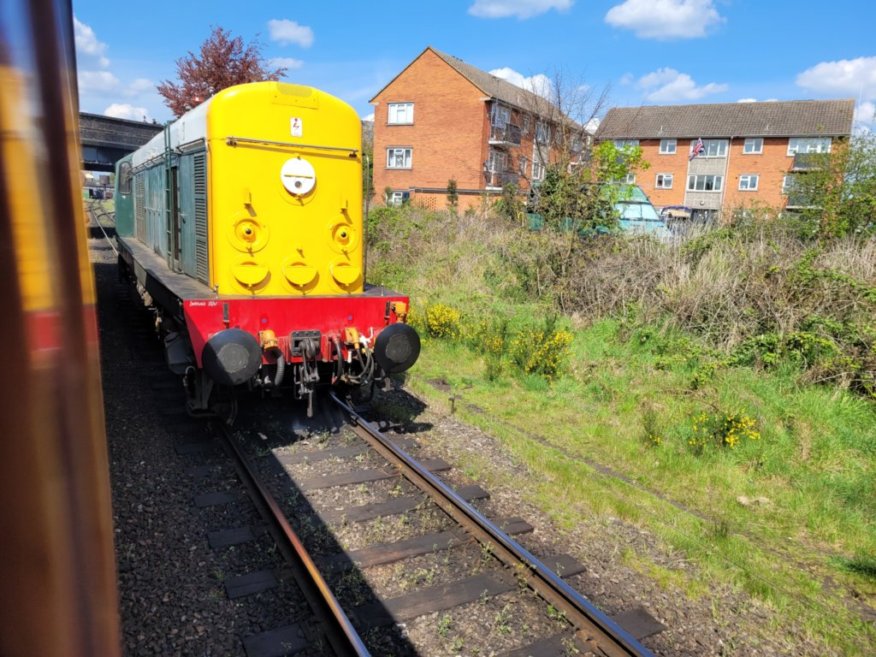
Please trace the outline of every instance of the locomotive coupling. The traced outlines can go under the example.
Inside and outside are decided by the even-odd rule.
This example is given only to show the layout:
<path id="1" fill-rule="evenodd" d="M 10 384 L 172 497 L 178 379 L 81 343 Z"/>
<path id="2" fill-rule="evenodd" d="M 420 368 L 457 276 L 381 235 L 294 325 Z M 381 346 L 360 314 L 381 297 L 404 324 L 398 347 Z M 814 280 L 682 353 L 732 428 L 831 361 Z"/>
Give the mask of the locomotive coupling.
<path id="1" fill-rule="evenodd" d="M 378 363 L 387 374 L 404 372 L 412 366 L 418 358 L 420 351 L 420 339 L 416 331 L 407 324 L 395 323 L 385 328 L 378 334 L 374 348 L 374 355 Z"/>

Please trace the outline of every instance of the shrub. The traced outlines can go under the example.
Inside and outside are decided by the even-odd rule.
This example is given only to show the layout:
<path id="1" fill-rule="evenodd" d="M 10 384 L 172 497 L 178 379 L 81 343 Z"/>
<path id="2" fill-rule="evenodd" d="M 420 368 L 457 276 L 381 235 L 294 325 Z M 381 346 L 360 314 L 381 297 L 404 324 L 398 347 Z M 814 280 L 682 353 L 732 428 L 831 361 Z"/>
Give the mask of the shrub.
<path id="1" fill-rule="evenodd" d="M 436 338 L 455 338 L 460 336 L 460 325 L 461 313 L 456 309 L 448 305 L 440 303 L 430 305 L 426 308 L 425 319 L 425 327 L 429 335 Z"/>
<path id="2" fill-rule="evenodd" d="M 524 373 L 540 375 L 547 379 L 553 379 L 568 362 L 573 335 L 568 331 L 556 327 L 556 317 L 548 317 L 543 328 L 524 328 L 510 340 L 509 354 L 513 363 Z"/>
<path id="3" fill-rule="evenodd" d="M 759 440 L 761 435 L 758 429 L 756 420 L 740 412 L 726 413 L 702 413 L 692 418 L 692 427 L 691 436 L 688 443 L 696 453 L 701 453 L 709 446 L 732 449 L 736 448 L 742 441 L 750 441 Z"/>

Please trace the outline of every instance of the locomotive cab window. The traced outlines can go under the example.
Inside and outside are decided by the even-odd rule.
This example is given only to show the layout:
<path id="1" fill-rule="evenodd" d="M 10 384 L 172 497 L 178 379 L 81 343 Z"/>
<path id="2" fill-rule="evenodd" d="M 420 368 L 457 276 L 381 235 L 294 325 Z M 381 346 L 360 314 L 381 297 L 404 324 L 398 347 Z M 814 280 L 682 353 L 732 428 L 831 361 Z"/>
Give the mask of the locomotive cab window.
<path id="1" fill-rule="evenodd" d="M 122 162 L 119 167 L 119 193 L 124 194 L 131 194 L 132 178 L 132 167 L 130 162 Z"/>

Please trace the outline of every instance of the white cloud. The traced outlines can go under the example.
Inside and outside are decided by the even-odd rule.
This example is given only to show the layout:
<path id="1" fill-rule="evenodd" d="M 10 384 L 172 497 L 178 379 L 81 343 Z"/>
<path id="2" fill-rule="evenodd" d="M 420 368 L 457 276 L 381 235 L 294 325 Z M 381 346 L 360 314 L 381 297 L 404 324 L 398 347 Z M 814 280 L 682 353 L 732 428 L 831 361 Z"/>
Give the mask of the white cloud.
<path id="1" fill-rule="evenodd" d="M 90 26 L 80 21 L 74 15 L 74 37 L 76 49 L 78 53 L 90 56 L 96 57 L 98 62 L 101 67 L 106 68 L 110 65 L 110 61 L 105 55 L 107 48 L 106 44 L 98 40 L 94 31 Z"/>
<path id="2" fill-rule="evenodd" d="M 146 92 L 155 91 L 156 85 L 152 80 L 145 78 L 137 78 L 127 85 L 126 89 L 124 91 L 124 95 L 128 97 L 134 97 L 139 96 Z"/>
<path id="3" fill-rule="evenodd" d="M 301 60 L 289 57 L 276 57 L 268 60 L 269 67 L 274 68 L 284 68 L 292 70 L 298 69 L 303 66 L 304 62 Z"/>
<path id="4" fill-rule="evenodd" d="M 483 18 L 502 18 L 514 16 L 521 20 L 533 17 L 547 12 L 553 9 L 560 11 L 568 10 L 575 0 L 476 0 L 467 10 L 470 15 Z"/>
<path id="5" fill-rule="evenodd" d="M 95 92 L 109 92 L 115 90 L 119 84 L 119 80 L 110 71 L 79 71 L 78 76 L 78 81 L 79 91 L 84 93 Z"/>
<path id="6" fill-rule="evenodd" d="M 295 44 L 305 48 L 310 47 L 314 41 L 314 35 L 313 31 L 310 27 L 301 25 L 294 21 L 286 19 L 270 19 L 268 25 L 270 39 L 283 45 Z"/>
<path id="7" fill-rule="evenodd" d="M 740 103 L 751 103 L 758 102 L 756 98 L 741 98 L 743 99 L 739 99 L 735 102 Z"/>
<path id="8" fill-rule="evenodd" d="M 697 100 L 707 95 L 722 92 L 729 88 L 726 84 L 711 83 L 701 86 L 697 86 L 694 80 L 689 75 L 670 68 L 661 68 L 640 78 L 637 85 L 645 91 L 645 97 L 648 101 L 666 103 Z"/>
<path id="9" fill-rule="evenodd" d="M 375 114 L 376 113 L 372 112 L 367 115 L 361 118 L 362 121 L 373 122 L 375 117 Z"/>
<path id="10" fill-rule="evenodd" d="M 860 57 L 852 60 L 840 60 L 820 63 L 799 74 L 796 79 L 797 85 L 806 89 L 820 93 L 872 99 L 876 99 L 876 57 Z"/>
<path id="11" fill-rule="evenodd" d="M 854 121 L 857 127 L 869 129 L 876 126 L 876 103 L 869 101 L 863 101 L 856 106 L 854 116 Z"/>
<path id="12" fill-rule="evenodd" d="M 127 104 L 113 103 L 106 108 L 103 113 L 106 117 L 121 118 L 140 121 L 145 120 L 151 120 L 148 110 L 143 107 L 137 107 Z"/>
<path id="13" fill-rule="evenodd" d="M 537 74 L 527 77 L 509 67 L 503 67 L 489 71 L 492 75 L 505 80 L 519 87 L 537 94 L 545 98 L 551 99 L 553 92 L 553 85 L 551 80 L 545 74 Z"/>
<path id="14" fill-rule="evenodd" d="M 756 99 L 758 98 L 743 98 L 736 101 L 738 103 L 744 103 L 767 102 L 778 102 L 778 98 L 772 98 L 761 100 Z"/>
<path id="15" fill-rule="evenodd" d="M 615 27 L 633 30 L 638 37 L 666 40 L 704 37 L 710 28 L 724 21 L 713 5 L 713 0 L 625 0 L 622 4 L 612 7 L 605 16 L 605 21 Z"/>

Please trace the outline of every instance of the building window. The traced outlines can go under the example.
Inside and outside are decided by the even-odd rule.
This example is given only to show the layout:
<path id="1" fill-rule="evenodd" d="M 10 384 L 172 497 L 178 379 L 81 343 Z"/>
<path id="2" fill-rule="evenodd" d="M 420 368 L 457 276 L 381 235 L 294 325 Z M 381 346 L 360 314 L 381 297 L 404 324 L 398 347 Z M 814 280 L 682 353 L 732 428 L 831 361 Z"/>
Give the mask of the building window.
<path id="1" fill-rule="evenodd" d="M 639 139 L 621 139 L 619 140 L 614 140 L 615 148 L 622 149 L 628 147 L 639 147 Z"/>
<path id="2" fill-rule="evenodd" d="M 529 134 L 531 127 L 531 118 L 529 114 L 524 114 L 522 121 L 522 134 Z"/>
<path id="3" fill-rule="evenodd" d="M 395 191 L 390 193 L 387 199 L 387 205 L 398 207 L 402 206 L 410 201 L 410 191 Z"/>
<path id="4" fill-rule="evenodd" d="M 728 140 L 724 139 L 707 139 L 702 141 L 704 149 L 703 153 L 698 156 L 700 157 L 727 157 Z M 697 143 L 697 140 L 691 140 L 691 151 L 692 153 Z"/>
<path id="5" fill-rule="evenodd" d="M 504 128 L 511 120 L 511 112 L 509 108 L 497 104 L 493 104 L 491 114 L 491 124 L 496 127 L 500 127 Z"/>
<path id="6" fill-rule="evenodd" d="M 535 142 L 541 144 L 547 144 L 550 140 L 551 131 L 550 130 L 550 126 L 546 122 L 540 121 L 536 121 L 536 137 Z"/>
<path id="7" fill-rule="evenodd" d="M 633 173 L 627 173 L 623 179 L 622 182 L 625 184 L 631 184 L 629 185 L 635 184 L 636 180 L 636 175 Z"/>
<path id="8" fill-rule="evenodd" d="M 659 149 L 659 154 L 675 154 L 677 151 L 677 139 L 661 139 Z"/>
<path id="9" fill-rule="evenodd" d="M 761 154 L 763 151 L 763 138 L 746 138 L 744 142 L 743 151 L 744 154 Z"/>
<path id="10" fill-rule="evenodd" d="M 688 191 L 721 191 L 723 184 L 723 176 L 709 175 L 690 175 L 688 179 Z"/>
<path id="11" fill-rule="evenodd" d="M 543 180 L 545 176 L 545 169 L 544 162 L 537 144 L 534 144 L 532 158 L 532 180 L 537 181 Z"/>
<path id="12" fill-rule="evenodd" d="M 759 175 L 747 174 L 745 175 L 741 175 L 739 179 L 739 191 L 755 191 L 758 189 Z"/>
<path id="13" fill-rule="evenodd" d="M 495 150 L 491 150 L 489 153 L 487 165 L 487 170 L 492 173 L 500 173 L 506 171 L 507 155 L 505 152 Z"/>
<path id="14" fill-rule="evenodd" d="M 660 189 L 672 189 L 673 183 L 673 174 L 667 173 L 661 173 L 656 175 L 656 179 L 655 188 Z"/>
<path id="15" fill-rule="evenodd" d="M 787 154 L 790 156 L 802 153 L 829 153 L 831 149 L 831 138 L 790 138 Z"/>
<path id="16" fill-rule="evenodd" d="M 387 168 L 394 169 L 410 169 L 412 166 L 412 148 L 387 148 Z"/>
<path id="17" fill-rule="evenodd" d="M 414 118 L 414 103 L 410 102 L 406 103 L 388 103 L 388 118 L 387 123 L 391 125 L 396 125 L 413 124 Z"/>
<path id="18" fill-rule="evenodd" d="M 518 168 L 520 176 L 526 176 L 527 167 L 528 159 L 524 156 L 519 156 L 518 161 Z"/>

